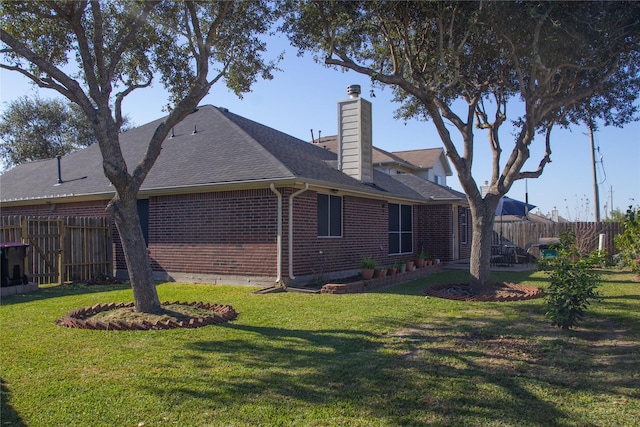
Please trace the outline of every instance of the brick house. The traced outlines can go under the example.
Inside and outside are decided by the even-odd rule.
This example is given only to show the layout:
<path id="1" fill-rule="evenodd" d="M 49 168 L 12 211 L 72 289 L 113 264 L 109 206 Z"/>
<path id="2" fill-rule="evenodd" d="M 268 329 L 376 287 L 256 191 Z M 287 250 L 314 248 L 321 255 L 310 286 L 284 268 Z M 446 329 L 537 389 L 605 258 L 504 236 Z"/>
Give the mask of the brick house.
<path id="1" fill-rule="evenodd" d="M 338 102 L 339 128 L 334 151 L 296 138 L 214 106 L 201 106 L 175 127 L 163 145 L 162 152 L 139 192 L 139 212 L 156 279 L 206 283 L 271 284 L 278 281 L 304 282 L 319 274 L 329 279 L 354 274 L 363 256 L 373 256 L 381 265 L 409 259 L 422 249 L 443 262 L 469 257 L 471 232 L 466 198 L 463 194 L 424 178 L 424 174 L 435 168 L 446 177 L 448 165 L 441 150 L 423 150 L 443 166 L 415 164 L 416 158 L 374 149 L 371 139 L 371 104 L 357 95 Z M 115 192 L 103 174 L 100 148 L 95 145 L 60 158 L 20 165 L 1 175 L 0 215 L 57 216 L 106 216 L 105 207 Z M 150 136 L 161 119 L 120 134 L 121 148 L 129 165 L 135 165 L 143 155 Z M 126 264 L 114 229 L 114 275 L 126 276 Z"/>

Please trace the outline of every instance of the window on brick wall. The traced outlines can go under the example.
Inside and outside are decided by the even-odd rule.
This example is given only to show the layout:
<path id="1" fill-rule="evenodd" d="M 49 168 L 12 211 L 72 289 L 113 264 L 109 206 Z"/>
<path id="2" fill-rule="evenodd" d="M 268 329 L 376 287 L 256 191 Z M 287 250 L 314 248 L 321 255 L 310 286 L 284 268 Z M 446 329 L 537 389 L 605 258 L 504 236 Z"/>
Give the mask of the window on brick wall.
<path id="1" fill-rule="evenodd" d="M 318 228 L 317 232 L 319 237 L 342 237 L 342 197 L 338 196 L 322 194 L 317 194 L 317 218 Z"/>
<path id="2" fill-rule="evenodd" d="M 389 254 L 413 253 L 412 208 L 413 206 L 389 203 Z"/>
<path id="3" fill-rule="evenodd" d="M 463 209 L 461 210 L 460 221 L 460 227 L 461 241 L 462 245 L 467 243 L 468 229 L 468 209 Z"/>

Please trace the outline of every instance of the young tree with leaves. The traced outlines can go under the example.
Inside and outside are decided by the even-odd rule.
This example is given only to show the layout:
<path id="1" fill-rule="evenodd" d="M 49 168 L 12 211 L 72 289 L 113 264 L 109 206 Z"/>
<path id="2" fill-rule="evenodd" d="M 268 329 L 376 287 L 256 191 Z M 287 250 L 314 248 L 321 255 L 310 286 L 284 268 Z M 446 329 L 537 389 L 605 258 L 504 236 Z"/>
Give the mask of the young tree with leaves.
<path id="1" fill-rule="evenodd" d="M 60 155 L 64 155 L 93 144 L 97 142 L 91 124 L 76 104 L 64 102 L 58 99 L 42 99 L 38 97 L 32 98 L 24 96 L 9 103 L 6 109 L 0 116 L 0 155 L 5 167 L 11 167 L 23 163 L 38 160 L 50 159 Z M 126 119 L 120 131 L 125 131 L 128 127 Z"/>
<path id="2" fill-rule="evenodd" d="M 598 289 L 602 280 L 601 275 L 597 268 L 603 264 L 605 257 L 599 250 L 588 254 L 580 254 L 576 238 L 575 232 L 570 229 L 560 234 L 559 243 L 552 246 L 557 253 L 554 258 L 540 260 L 540 266 L 549 275 L 549 286 L 545 293 L 547 311 L 546 315 L 554 326 L 564 329 L 570 329 L 576 326 L 583 318 L 592 302 L 600 300 Z"/>
<path id="3" fill-rule="evenodd" d="M 136 309 L 142 312 L 158 312 L 160 305 L 137 211 L 137 193 L 160 153 L 161 146 L 171 129 L 192 111 L 215 83 L 221 80 L 238 95 L 248 91 L 258 77 L 270 79 L 276 64 L 262 59 L 267 47 L 257 36 L 268 31 L 276 16 L 275 4 L 253 1 L 226 1 L 204 2 L 180 1 L 41 1 L 21 2 L 3 1 L 0 17 L 0 36 L 3 57 L 0 67 L 23 75 L 40 87 L 55 90 L 79 106 L 90 122 L 102 154 L 104 173 L 113 185 L 116 193 L 107 208 L 119 231 L 133 291 Z M 125 121 L 122 108 L 125 99 L 130 93 L 150 87 L 158 79 L 171 94 L 168 115 L 157 127 L 149 142 L 145 157 L 136 165 L 128 169 L 119 144 L 118 135 Z M 73 60 L 78 69 L 66 72 Z"/>
<path id="4" fill-rule="evenodd" d="M 640 206 L 629 206 L 621 223 L 622 233 L 615 237 L 615 242 L 619 252 L 618 254 L 620 265 L 624 267 L 630 267 L 633 272 L 640 275 Z"/>
<path id="5" fill-rule="evenodd" d="M 431 120 L 435 126 L 470 204 L 473 229 L 470 274 L 471 286 L 490 286 L 490 247 L 497 204 L 517 180 L 540 177 L 551 158 L 551 132 L 555 124 L 567 124 L 585 117 L 577 113 L 587 100 L 593 117 L 603 117 L 614 107 L 622 115 L 636 112 L 625 108 L 638 98 L 638 68 L 640 52 L 640 2 L 458 2 L 332 1 L 291 1 L 283 29 L 301 52 L 311 51 L 327 66 L 352 70 L 370 77 L 374 86 L 390 86 L 401 105 L 397 118 Z M 492 168 L 488 191 L 483 198 L 472 170 L 475 152 L 480 148 L 475 139 L 477 129 L 484 131 L 491 152 Z M 531 149 L 536 133 L 544 133 L 544 154 L 531 168 Z M 500 133 L 511 121 L 514 139 L 507 142 Z M 514 101 L 524 105 L 524 114 L 509 117 Z M 457 136 L 451 134 L 450 129 L 457 131 Z"/>

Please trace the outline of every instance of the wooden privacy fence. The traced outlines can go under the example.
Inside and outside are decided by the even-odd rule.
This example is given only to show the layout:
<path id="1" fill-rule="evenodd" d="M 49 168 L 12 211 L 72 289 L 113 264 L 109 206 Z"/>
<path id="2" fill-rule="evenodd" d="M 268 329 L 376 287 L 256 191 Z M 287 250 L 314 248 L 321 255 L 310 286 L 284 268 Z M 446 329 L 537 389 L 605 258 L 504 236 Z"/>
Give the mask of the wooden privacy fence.
<path id="1" fill-rule="evenodd" d="M 103 275 L 111 275 L 113 270 L 112 263 L 112 244 L 109 220 L 105 218 L 85 217 L 52 217 L 42 218 L 18 216 L 5 216 L 0 218 L 1 239 L 5 242 L 21 242 L 29 245 L 25 269 L 26 274 L 32 282 L 40 284 L 51 283 L 61 283 L 65 281 L 84 281 Z"/>
<path id="2" fill-rule="evenodd" d="M 562 232 L 571 229 L 575 232 L 578 249 L 583 255 L 598 249 L 600 234 L 604 234 L 603 246 L 609 256 L 617 254 L 614 238 L 622 232 L 620 223 L 614 222 L 598 222 L 548 223 L 537 223 L 526 221 L 500 224 L 497 220 L 494 226 L 494 239 L 497 244 L 501 234 L 504 241 L 508 241 L 524 251 L 531 245 L 539 243 L 539 238 L 559 237 Z M 539 256 L 538 248 L 533 247 L 531 253 L 535 258 Z"/>

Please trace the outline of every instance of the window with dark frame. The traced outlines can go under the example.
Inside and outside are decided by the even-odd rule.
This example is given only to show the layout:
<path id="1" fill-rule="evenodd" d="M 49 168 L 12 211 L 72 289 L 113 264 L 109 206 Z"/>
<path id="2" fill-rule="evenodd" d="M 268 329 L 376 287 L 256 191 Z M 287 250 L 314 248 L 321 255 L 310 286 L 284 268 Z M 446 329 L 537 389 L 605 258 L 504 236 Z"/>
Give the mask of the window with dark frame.
<path id="1" fill-rule="evenodd" d="M 317 233 L 319 237 L 342 237 L 342 197 L 338 196 L 323 194 L 317 194 L 317 220 L 318 226 Z"/>
<path id="2" fill-rule="evenodd" d="M 388 240 L 389 246 L 389 254 L 394 254 L 413 253 L 412 206 L 389 203 L 388 208 L 389 213 L 388 220 L 389 236 Z"/>

